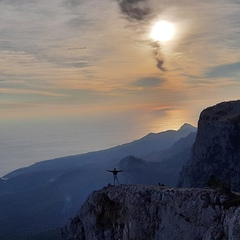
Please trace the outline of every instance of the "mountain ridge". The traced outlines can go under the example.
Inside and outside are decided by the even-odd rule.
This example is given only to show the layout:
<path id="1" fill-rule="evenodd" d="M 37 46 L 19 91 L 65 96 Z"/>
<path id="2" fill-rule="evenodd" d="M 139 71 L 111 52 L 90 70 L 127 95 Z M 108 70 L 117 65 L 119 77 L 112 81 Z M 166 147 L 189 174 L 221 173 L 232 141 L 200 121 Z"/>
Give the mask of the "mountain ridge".
<path id="1" fill-rule="evenodd" d="M 172 188 L 177 186 L 180 173 L 184 164 L 186 164 L 189 159 L 191 155 L 191 148 L 194 142 L 196 136 L 196 132 L 192 132 L 184 138 L 181 138 L 177 141 L 169 148 L 158 152 L 158 151 L 153 152 L 141 158 L 137 158 L 133 156 L 129 156 L 123 159 L 119 163 L 119 168 L 125 170 L 121 175 L 124 182 L 130 184 L 143 184 L 156 185 L 160 183 Z"/>
<path id="2" fill-rule="evenodd" d="M 156 145 L 150 138 L 145 138 L 144 144 L 142 140 L 136 140 L 131 143 L 125 144 L 97 152 L 92 152 L 75 156 L 64 157 L 56 160 L 50 160 L 38 163 L 23 169 L 17 170 L 5 176 L 8 179 L 0 183 L 0 213 L 1 211 L 0 225 L 5 227 L 0 230 L 0 238 L 4 240 L 3 236 L 8 236 L 7 240 L 11 239 L 13 228 L 18 237 L 14 238 L 20 240 L 27 238 L 20 238 L 21 234 L 29 234 L 29 238 L 33 239 L 32 234 L 36 234 L 45 231 L 58 228 L 67 222 L 79 209 L 81 205 L 92 191 L 99 189 L 106 185 L 107 183 L 112 182 L 112 176 L 105 170 L 117 166 L 120 160 L 129 155 L 136 155 L 141 157 L 153 151 L 160 150 L 172 145 L 189 132 L 179 131 L 174 130 L 169 133 L 159 134 L 156 136 L 163 137 Z M 122 181 L 121 176 L 119 176 L 120 183 Z M 190 133 L 193 128 L 189 128 Z M 18 222 L 13 220 L 18 218 Z M 41 221 L 42 217 L 46 220 Z"/>
<path id="3" fill-rule="evenodd" d="M 10 178 L 26 172 L 38 170 L 39 171 L 46 170 L 46 167 L 49 171 L 50 169 L 54 170 L 56 167 L 59 169 L 60 167 L 64 169 L 67 167 L 80 167 L 84 165 L 93 163 L 97 164 L 97 162 L 94 162 L 96 155 L 101 154 L 103 160 L 114 152 L 120 155 L 120 152 L 123 152 L 120 157 L 121 158 L 130 155 L 135 155 L 139 157 L 146 152 L 148 152 L 155 148 L 162 149 L 170 147 L 172 144 L 180 138 L 185 136 L 191 132 L 196 131 L 196 128 L 189 124 L 185 124 L 178 130 L 169 130 L 158 133 L 151 133 L 139 139 L 133 141 L 129 143 L 122 144 L 114 147 L 98 151 L 97 151 L 69 156 L 38 162 L 28 167 L 21 168 L 13 171 L 5 175 L 3 178 Z M 146 144 L 150 142 L 150 146 L 147 150 L 146 147 L 142 148 L 142 146 Z M 157 141 L 160 137 L 161 141 L 153 144 L 152 141 Z M 181 129 L 185 125 L 189 127 Z M 129 150 L 130 148 L 134 148 L 134 150 Z M 89 159 L 85 160 L 86 156 Z M 171 139 L 171 141 L 168 140 Z"/>

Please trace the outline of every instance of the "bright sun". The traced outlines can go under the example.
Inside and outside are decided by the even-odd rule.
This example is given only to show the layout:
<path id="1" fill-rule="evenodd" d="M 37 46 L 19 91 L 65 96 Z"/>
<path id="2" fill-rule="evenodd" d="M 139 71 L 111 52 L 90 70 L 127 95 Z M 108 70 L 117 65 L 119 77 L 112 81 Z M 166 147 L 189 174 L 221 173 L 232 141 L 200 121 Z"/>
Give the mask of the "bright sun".
<path id="1" fill-rule="evenodd" d="M 151 34 L 150 35 L 153 40 L 158 41 L 165 42 L 169 41 L 173 38 L 175 31 L 174 24 L 168 21 L 158 21 L 158 22 L 154 24 L 151 30 Z"/>

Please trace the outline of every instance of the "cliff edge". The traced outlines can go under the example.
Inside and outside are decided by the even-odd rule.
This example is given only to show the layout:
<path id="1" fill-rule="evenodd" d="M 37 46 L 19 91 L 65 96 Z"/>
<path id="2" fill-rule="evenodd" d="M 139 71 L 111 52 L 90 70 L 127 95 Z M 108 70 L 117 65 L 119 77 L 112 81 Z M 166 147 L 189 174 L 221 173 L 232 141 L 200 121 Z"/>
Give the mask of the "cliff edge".
<path id="1" fill-rule="evenodd" d="M 223 102 L 203 110 L 199 117 L 198 128 L 196 139 L 192 149 L 191 157 L 189 161 L 182 171 L 179 182 L 179 186 L 184 187 L 202 187 L 206 186 L 207 182 L 210 178 L 211 174 L 231 184 L 231 188 L 235 191 L 240 191 L 240 146 L 240 100 L 237 101 Z"/>
<path id="2" fill-rule="evenodd" d="M 90 195 L 79 213 L 62 230 L 62 239 L 69 240 L 77 239 L 82 240 L 136 240 L 156 239 L 161 240 L 183 240 L 190 239 L 194 240 L 201 239 L 208 240 L 212 239 L 219 240 L 224 240 L 228 239 L 235 240 L 240 239 L 240 208 L 238 208 L 239 196 L 235 195 L 229 196 L 223 195 L 213 190 L 207 189 L 171 189 L 155 186 L 129 185 L 108 186 L 101 190 L 94 192 Z"/>

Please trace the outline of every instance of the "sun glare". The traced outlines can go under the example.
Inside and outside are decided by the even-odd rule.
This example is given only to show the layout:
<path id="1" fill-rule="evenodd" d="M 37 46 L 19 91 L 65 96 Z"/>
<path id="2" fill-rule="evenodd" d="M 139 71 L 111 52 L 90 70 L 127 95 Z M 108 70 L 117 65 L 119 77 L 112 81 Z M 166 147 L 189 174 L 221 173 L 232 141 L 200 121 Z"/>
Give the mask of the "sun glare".
<path id="1" fill-rule="evenodd" d="M 154 40 L 156 41 L 165 42 L 169 41 L 173 38 L 175 30 L 173 23 L 172 23 L 168 21 L 159 21 L 155 23 L 152 28 L 151 31 L 150 37 Z"/>

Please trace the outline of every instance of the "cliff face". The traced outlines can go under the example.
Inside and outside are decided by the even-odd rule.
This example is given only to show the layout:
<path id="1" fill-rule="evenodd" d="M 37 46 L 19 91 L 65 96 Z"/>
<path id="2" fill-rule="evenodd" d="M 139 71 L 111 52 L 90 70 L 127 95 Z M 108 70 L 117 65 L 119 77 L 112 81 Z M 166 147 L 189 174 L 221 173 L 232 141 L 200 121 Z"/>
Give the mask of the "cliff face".
<path id="1" fill-rule="evenodd" d="M 121 185 L 107 187 L 90 195 L 80 211 L 74 219 L 66 226 L 62 230 L 62 238 L 66 240 L 80 239 L 81 240 L 129 240 L 133 239 L 144 240 L 150 239 L 169 240 L 184 240 L 188 239 L 197 240 L 203 239 L 208 240 L 212 239 L 219 240 L 229 239 L 234 240 L 240 239 L 240 208 L 234 207 L 229 208 L 234 200 L 208 189 L 167 189 L 159 187 L 155 187 L 136 185 Z"/>
<path id="2" fill-rule="evenodd" d="M 189 187 L 201 187 L 206 186 L 206 183 L 212 174 L 226 181 L 230 181 L 233 189 L 236 191 L 240 191 L 240 147 L 240 101 L 233 101 L 231 102 L 224 102 L 208 108 L 203 111 L 200 116 L 198 126 L 198 130 L 196 140 L 193 146 L 190 160 L 183 170 L 179 182 L 180 186 Z"/>

